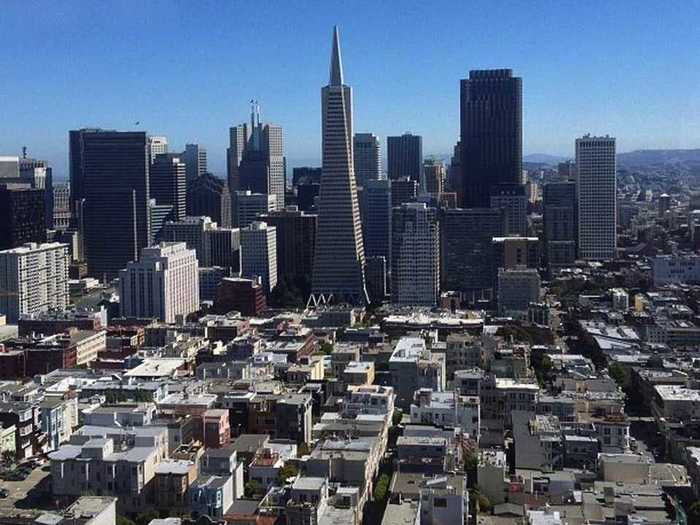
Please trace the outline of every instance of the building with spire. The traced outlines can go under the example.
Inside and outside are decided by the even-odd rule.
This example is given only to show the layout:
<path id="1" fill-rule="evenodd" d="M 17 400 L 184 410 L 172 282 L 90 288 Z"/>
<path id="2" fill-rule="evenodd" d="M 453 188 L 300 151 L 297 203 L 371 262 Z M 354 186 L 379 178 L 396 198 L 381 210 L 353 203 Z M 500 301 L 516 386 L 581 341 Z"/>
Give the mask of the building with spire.
<path id="1" fill-rule="evenodd" d="M 319 200 L 318 226 L 312 280 L 312 293 L 310 299 L 311 304 L 330 303 L 366 304 L 368 300 L 365 284 L 364 267 L 365 259 L 361 224 L 353 160 L 352 95 L 351 88 L 344 84 L 338 30 L 336 26 L 333 36 L 329 84 L 322 88 L 322 170 Z"/>

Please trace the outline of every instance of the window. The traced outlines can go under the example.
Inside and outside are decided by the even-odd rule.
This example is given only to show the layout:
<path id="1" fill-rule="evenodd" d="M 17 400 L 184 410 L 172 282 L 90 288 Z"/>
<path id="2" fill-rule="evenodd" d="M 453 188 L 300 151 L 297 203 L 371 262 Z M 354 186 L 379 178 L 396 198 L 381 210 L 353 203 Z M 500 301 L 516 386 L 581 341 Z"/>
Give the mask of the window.
<path id="1" fill-rule="evenodd" d="M 433 503 L 434 507 L 442 508 L 446 508 L 447 506 L 447 502 L 446 498 L 434 498 L 434 499 Z"/>

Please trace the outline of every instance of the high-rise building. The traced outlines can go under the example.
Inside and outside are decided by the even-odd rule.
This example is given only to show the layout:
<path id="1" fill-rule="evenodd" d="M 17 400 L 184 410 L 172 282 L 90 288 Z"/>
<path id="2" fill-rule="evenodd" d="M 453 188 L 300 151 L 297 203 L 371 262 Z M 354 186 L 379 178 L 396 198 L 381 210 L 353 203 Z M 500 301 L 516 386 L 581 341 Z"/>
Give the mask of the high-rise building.
<path id="1" fill-rule="evenodd" d="M 440 240 L 437 210 L 427 207 L 425 203 L 406 203 L 393 209 L 392 220 L 392 269 L 391 288 L 392 302 L 401 305 L 413 305 L 434 306 L 438 300 L 440 288 Z"/>
<path id="2" fill-rule="evenodd" d="M 466 208 L 479 207 L 488 207 L 490 203 L 491 187 L 498 184 L 516 184 L 521 181 L 522 163 L 522 79 L 513 76 L 510 69 L 470 71 L 468 79 L 461 80 L 460 110 L 461 118 L 461 140 L 462 198 L 460 205 Z"/>
<path id="3" fill-rule="evenodd" d="M 419 182 L 408 177 L 399 177 L 401 178 L 391 179 L 391 191 L 392 207 L 396 207 L 406 203 L 415 202 L 417 198 L 419 189 Z"/>
<path id="4" fill-rule="evenodd" d="M 147 245 L 149 238 L 148 202 L 149 198 L 149 156 L 148 139 L 145 132 L 121 132 L 84 129 L 70 132 L 70 148 L 71 197 L 74 202 L 82 200 L 81 215 L 84 248 L 90 274 L 96 277 L 114 277 L 130 261 L 138 259 L 139 250 Z"/>
<path id="5" fill-rule="evenodd" d="M 315 183 L 320 184 L 322 172 L 322 168 L 314 167 L 298 167 L 293 169 L 293 176 L 292 183 L 295 188 L 298 184 L 310 183 Z"/>
<path id="6" fill-rule="evenodd" d="M 441 237 L 443 289 L 471 294 L 476 298 L 485 293 L 490 298 L 494 283 L 493 271 L 494 255 L 492 239 L 503 235 L 505 224 L 503 211 L 499 209 L 480 208 L 464 209 L 457 208 L 445 210 L 442 218 Z"/>
<path id="7" fill-rule="evenodd" d="M 385 300 L 388 292 L 387 280 L 388 270 L 387 260 L 382 256 L 377 257 L 367 257 L 365 271 L 367 283 L 367 290 L 371 303 L 380 303 Z"/>
<path id="8" fill-rule="evenodd" d="M 70 227 L 71 220 L 70 201 L 70 186 L 67 184 L 60 184 L 53 187 L 53 228 L 59 230 L 64 230 Z"/>
<path id="9" fill-rule="evenodd" d="M 507 237 L 495 237 L 492 241 L 493 246 L 494 276 L 496 276 L 499 268 L 509 269 L 522 267 L 538 269 L 540 265 L 541 253 L 539 238 L 535 237 L 519 237 L 521 236 Z"/>
<path id="10" fill-rule="evenodd" d="M 44 205 L 45 227 L 49 229 L 53 229 L 53 209 L 54 205 L 53 196 L 53 185 L 52 168 L 48 166 L 48 161 L 27 157 L 26 152 L 26 148 L 23 148 L 23 155 L 19 159 L 19 174 L 21 182 L 29 184 L 31 188 L 35 189 L 44 190 Z"/>
<path id="11" fill-rule="evenodd" d="M 0 252 L 0 314 L 6 315 L 8 323 L 16 323 L 21 315 L 35 314 L 52 310 L 64 311 L 69 305 L 68 270 L 70 262 L 69 249 L 67 245 L 58 243 L 48 243 L 42 244 L 28 243 L 22 246 Z"/>
<path id="12" fill-rule="evenodd" d="M 19 156 L 0 156 L 0 182 L 5 183 L 12 183 L 19 182 Z"/>
<path id="13" fill-rule="evenodd" d="M 163 136 L 149 136 L 148 140 L 149 146 L 149 153 L 151 165 L 155 160 L 157 155 L 164 154 L 168 153 L 168 142 L 167 137 Z"/>
<path id="14" fill-rule="evenodd" d="M 312 271 L 317 228 L 317 215 L 305 213 L 292 206 L 288 206 L 284 210 L 272 211 L 259 219 L 276 229 L 277 262 L 279 279 L 298 286 L 308 293 L 310 289 L 310 278 Z"/>
<path id="15" fill-rule="evenodd" d="M 170 205 L 173 209 L 174 220 L 182 220 L 187 214 L 187 204 L 186 193 L 187 189 L 186 166 L 181 154 L 175 154 L 161 153 L 152 158 L 151 165 L 149 169 L 149 187 L 150 197 L 156 200 L 157 205 Z"/>
<path id="16" fill-rule="evenodd" d="M 266 214 L 277 209 L 277 200 L 275 195 L 264 193 L 254 193 L 249 190 L 236 191 L 234 199 L 236 215 L 235 227 L 245 228 L 252 222 L 258 220 L 258 216 Z"/>
<path id="17" fill-rule="evenodd" d="M 231 227 L 231 197 L 227 184 L 222 180 L 209 173 L 198 177 L 189 184 L 187 190 L 187 216 L 208 216 L 214 221 L 222 227 Z"/>
<path id="18" fill-rule="evenodd" d="M 363 186 L 368 180 L 377 180 L 381 178 L 381 167 L 380 144 L 378 137 L 371 133 L 356 133 L 353 138 L 354 144 L 354 164 L 356 180 L 358 186 Z"/>
<path id="19" fill-rule="evenodd" d="M 144 318 L 155 318 L 166 323 L 183 322 L 189 314 L 196 312 L 199 308 L 198 262 L 194 251 L 186 248 L 185 243 L 162 243 L 158 245 L 142 249 L 139 261 L 130 262 L 120 273 L 119 287 L 120 295 L 120 312 L 123 317 Z"/>
<path id="20" fill-rule="evenodd" d="M 573 160 L 568 160 L 563 162 L 558 163 L 558 166 L 557 170 L 558 176 L 561 181 L 575 181 L 576 177 L 576 166 Z"/>
<path id="21" fill-rule="evenodd" d="M 188 185 L 197 178 L 207 173 L 207 153 L 206 149 L 198 144 L 186 144 L 182 157 L 186 166 L 186 178 Z"/>
<path id="22" fill-rule="evenodd" d="M 423 170 L 425 182 L 425 192 L 432 194 L 439 194 L 445 192 L 445 185 L 446 173 L 445 166 L 442 162 L 435 159 L 427 159 L 423 165 Z"/>
<path id="23" fill-rule="evenodd" d="M 364 245 L 366 257 L 384 257 L 387 268 L 391 259 L 391 228 L 392 206 L 392 181 L 385 179 L 380 180 L 371 180 L 366 183 L 363 189 L 361 199 L 361 209 Z"/>
<path id="24" fill-rule="evenodd" d="M 351 88 L 343 83 L 343 77 L 338 30 L 334 28 L 329 84 L 322 89 L 322 174 L 319 201 L 319 214 L 312 283 L 312 302 L 345 302 L 353 304 L 364 304 L 368 301 L 364 276 L 364 251 L 356 183 L 353 166 L 352 97 Z"/>
<path id="25" fill-rule="evenodd" d="M 594 137 L 587 135 L 576 140 L 577 201 L 578 245 L 579 257 L 588 260 L 609 260 L 615 257 L 617 245 L 616 231 L 617 219 L 616 194 L 616 172 L 615 139 L 611 137 Z"/>
<path id="26" fill-rule="evenodd" d="M 387 165 L 388 177 L 393 180 L 406 177 L 417 182 L 421 187 L 423 178 L 422 173 L 423 162 L 422 137 L 408 132 L 400 136 L 391 136 L 387 137 Z"/>
<path id="27" fill-rule="evenodd" d="M 160 242 L 162 235 L 162 231 L 166 223 L 166 222 L 174 220 L 173 206 L 169 204 L 158 204 L 156 199 L 150 199 L 148 204 L 149 220 L 149 240 L 148 245 L 151 246 Z"/>
<path id="28" fill-rule="evenodd" d="M 195 251 L 200 267 L 220 266 L 225 268 L 229 268 L 233 271 L 238 271 L 239 267 L 240 241 L 239 230 L 220 227 L 208 217 L 204 216 L 187 217 L 182 221 L 168 221 L 163 227 L 160 240 L 168 242 L 185 242 L 188 248 Z"/>
<path id="29" fill-rule="evenodd" d="M 230 278 L 223 278 L 218 289 L 214 305 L 214 311 L 223 314 L 233 311 L 238 311 L 244 316 L 249 317 L 253 317 L 261 314 L 267 307 L 265 290 L 263 288 L 258 279 Z"/>
<path id="30" fill-rule="evenodd" d="M 241 263 L 241 273 L 242 277 L 251 279 L 260 278 L 265 292 L 270 293 L 277 284 L 277 271 L 276 228 L 264 222 L 255 221 L 246 228 L 240 229 Z"/>
<path id="31" fill-rule="evenodd" d="M 458 141 L 453 150 L 453 154 L 450 160 L 450 164 L 448 168 L 447 179 L 447 191 L 451 192 L 456 194 L 458 203 L 462 203 L 464 199 L 462 184 L 461 155 L 461 141 Z"/>
<path id="32" fill-rule="evenodd" d="M 539 302 L 540 294 L 541 280 L 539 274 L 536 269 L 528 268 L 521 268 L 505 269 L 501 268 L 498 272 L 497 279 L 497 299 L 498 309 L 501 314 L 522 318 L 527 316 L 529 304 Z"/>
<path id="33" fill-rule="evenodd" d="M 285 178 L 286 168 L 283 143 L 283 131 L 281 127 L 273 124 L 267 124 L 263 125 L 260 121 L 260 113 L 259 106 L 256 101 L 251 101 L 251 117 L 250 128 L 246 123 L 230 129 L 230 144 L 228 151 L 229 184 L 236 184 L 236 190 L 248 190 L 254 193 L 261 193 L 274 195 L 277 209 L 284 208 Z"/>
<path id="34" fill-rule="evenodd" d="M 14 248 L 29 242 L 41 243 L 46 241 L 46 231 L 44 190 L 33 189 L 27 184 L 0 184 L 0 249 L 7 249 Z"/>
<path id="35" fill-rule="evenodd" d="M 525 190 L 525 186 L 521 184 L 499 184 L 491 187 L 491 191 L 490 204 L 491 208 L 499 208 L 503 210 L 505 217 L 505 235 L 512 235 L 525 236 L 527 233 L 527 211 L 528 199 Z"/>
<path id="36" fill-rule="evenodd" d="M 573 264 L 576 258 L 576 237 L 577 233 L 576 218 L 576 182 L 553 182 L 544 185 L 543 198 L 544 258 L 550 272 L 553 268 L 569 266 Z"/>

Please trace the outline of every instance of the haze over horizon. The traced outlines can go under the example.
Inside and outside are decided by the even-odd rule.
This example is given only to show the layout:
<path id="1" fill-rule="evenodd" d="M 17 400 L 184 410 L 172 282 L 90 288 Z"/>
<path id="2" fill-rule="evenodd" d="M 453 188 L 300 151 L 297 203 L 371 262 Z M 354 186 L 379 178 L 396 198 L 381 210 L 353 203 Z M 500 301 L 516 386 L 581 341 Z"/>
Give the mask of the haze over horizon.
<path id="1" fill-rule="evenodd" d="M 458 2 L 439 3 L 428 13 L 417 3 L 404 3 L 400 12 L 394 5 L 369 2 L 259 5 L 253 9 L 245 3 L 213 2 L 194 6 L 184 2 L 150 2 L 140 7 L 136 18 L 132 2 L 116 2 L 108 7 L 86 2 L 57 3 L 8 1 L 3 4 L 5 29 L 0 36 L 0 67 L 11 80 L 0 89 L 0 103 L 5 121 L 0 134 L 0 154 L 20 154 L 23 145 L 32 156 L 49 160 L 59 180 L 67 175 L 68 130 L 83 127 L 142 129 L 167 136 L 174 151 L 197 141 L 208 149 L 211 172 L 224 176 L 228 126 L 248 120 L 248 101 L 255 97 L 262 105 L 262 119 L 283 126 L 288 167 L 320 160 L 320 88 L 327 80 L 331 28 L 338 23 L 341 32 L 346 83 L 354 89 L 355 131 L 379 134 L 384 149 L 386 136 L 410 131 L 423 136 L 425 155 L 449 155 L 459 135 L 459 82 L 472 68 L 507 67 L 523 80 L 524 153 L 572 157 L 575 137 L 586 133 L 615 135 L 621 152 L 639 149 L 699 147 L 700 123 L 700 70 L 696 53 L 700 36 L 693 26 L 700 12 L 698 3 L 688 3 L 674 10 L 660 9 L 661 4 L 622 2 L 596 5 L 537 3 L 514 7 L 503 1 L 478 12 Z M 26 21 L 31 18 L 32 30 L 27 32 Z"/>

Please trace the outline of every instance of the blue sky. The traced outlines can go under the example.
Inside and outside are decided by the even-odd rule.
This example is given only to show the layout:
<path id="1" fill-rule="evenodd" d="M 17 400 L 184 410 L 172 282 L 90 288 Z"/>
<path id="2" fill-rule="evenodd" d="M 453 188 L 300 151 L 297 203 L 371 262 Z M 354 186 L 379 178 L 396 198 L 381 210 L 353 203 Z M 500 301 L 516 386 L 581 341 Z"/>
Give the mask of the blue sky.
<path id="1" fill-rule="evenodd" d="M 228 125 L 247 120 L 249 99 L 258 98 L 264 119 L 285 127 L 286 152 L 291 165 L 318 159 L 320 147 L 320 87 L 327 82 L 332 24 L 339 24 L 346 82 L 354 88 L 355 131 L 371 131 L 383 137 L 408 131 L 423 135 L 425 154 L 449 153 L 459 134 L 459 82 L 472 68 L 509 67 L 524 80 L 524 153 L 572 154 L 574 138 L 586 132 L 616 135 L 619 149 L 700 147 L 700 32 L 697 28 L 700 6 L 696 1 L 667 2 L 597 1 L 455 1 L 303 1 L 117 1 L 103 2 L 3 0 L 0 15 L 0 154 L 18 154 L 24 144 L 35 157 L 50 159 L 60 177 L 67 168 L 67 130 L 87 126 L 132 129 L 135 121 L 152 134 L 165 134 L 176 149 L 188 142 L 199 142 L 208 148 L 212 172 L 223 174 Z"/>

